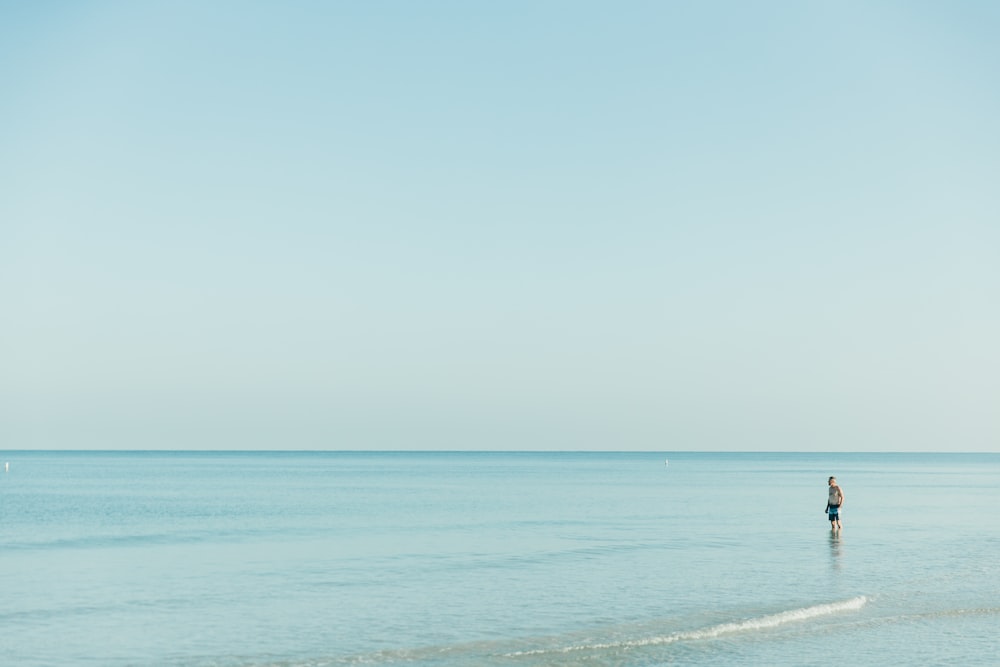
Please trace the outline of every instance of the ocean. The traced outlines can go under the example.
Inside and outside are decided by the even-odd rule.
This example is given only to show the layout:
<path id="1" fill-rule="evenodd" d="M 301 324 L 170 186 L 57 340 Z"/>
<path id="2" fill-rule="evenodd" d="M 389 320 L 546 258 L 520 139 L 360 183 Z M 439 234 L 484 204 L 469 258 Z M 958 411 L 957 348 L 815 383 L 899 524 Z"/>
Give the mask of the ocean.
<path id="1" fill-rule="evenodd" d="M 346 665 L 485 666 L 834 665 L 997 665 L 1000 648 L 1000 454 L 351 452 L 6 452 L 0 468 L 0 664 L 24 667 L 80 666 L 303 667 Z M 825 511 L 829 475 L 836 475 L 845 495 L 842 531 L 832 533 Z"/>

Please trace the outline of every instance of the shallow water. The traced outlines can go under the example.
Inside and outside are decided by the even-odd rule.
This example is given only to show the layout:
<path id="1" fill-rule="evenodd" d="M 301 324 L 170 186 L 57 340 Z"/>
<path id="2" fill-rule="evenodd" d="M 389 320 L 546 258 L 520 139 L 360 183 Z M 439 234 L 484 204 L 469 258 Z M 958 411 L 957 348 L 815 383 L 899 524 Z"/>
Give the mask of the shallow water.
<path id="1" fill-rule="evenodd" d="M 0 652 L 13 665 L 307 666 L 351 664 L 480 665 L 828 665 L 832 654 L 840 664 L 995 664 L 1000 611 L 1000 524 L 991 513 L 1000 499 L 1000 455 L 604 453 L 371 453 L 7 452 L 11 470 L 0 478 Z M 843 532 L 832 534 L 824 512 L 828 475 L 835 473 L 846 494 Z"/>

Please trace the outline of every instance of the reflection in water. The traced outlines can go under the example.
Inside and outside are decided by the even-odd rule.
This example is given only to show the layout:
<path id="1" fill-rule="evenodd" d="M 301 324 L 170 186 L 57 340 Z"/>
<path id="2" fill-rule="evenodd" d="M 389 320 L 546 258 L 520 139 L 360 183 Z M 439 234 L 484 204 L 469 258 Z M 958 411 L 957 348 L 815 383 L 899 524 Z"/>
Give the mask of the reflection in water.
<path id="1" fill-rule="evenodd" d="M 829 537 L 830 543 L 830 550 L 832 561 L 832 565 L 835 570 L 840 570 L 842 566 L 842 543 L 840 531 L 830 531 Z"/>

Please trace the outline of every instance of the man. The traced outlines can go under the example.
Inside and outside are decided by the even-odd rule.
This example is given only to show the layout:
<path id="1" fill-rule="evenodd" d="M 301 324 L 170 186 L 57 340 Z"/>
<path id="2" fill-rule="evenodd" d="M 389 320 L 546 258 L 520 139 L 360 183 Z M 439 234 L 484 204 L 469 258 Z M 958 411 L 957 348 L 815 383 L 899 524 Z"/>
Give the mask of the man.
<path id="1" fill-rule="evenodd" d="M 831 530 L 841 530 L 841 524 L 839 510 L 844 502 L 844 493 L 837 483 L 836 478 L 832 475 L 828 481 L 829 490 L 828 495 L 828 502 L 826 510 L 831 526 Z"/>

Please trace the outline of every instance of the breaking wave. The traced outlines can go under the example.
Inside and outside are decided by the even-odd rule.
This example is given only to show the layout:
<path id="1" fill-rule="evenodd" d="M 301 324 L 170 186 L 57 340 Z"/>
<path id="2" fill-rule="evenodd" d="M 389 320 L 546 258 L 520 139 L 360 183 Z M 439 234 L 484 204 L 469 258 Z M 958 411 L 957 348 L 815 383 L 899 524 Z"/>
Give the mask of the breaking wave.
<path id="1" fill-rule="evenodd" d="M 861 609 L 869 599 L 865 596 L 858 596 L 843 601 L 821 604 L 743 620 L 715 625 L 699 629 L 675 632 L 667 635 L 631 640 L 606 643 L 597 643 L 552 649 L 540 649 L 508 653 L 508 657 L 614 649 L 625 649 L 668 644 L 681 641 L 712 639 L 721 636 L 773 628 L 789 623 L 799 622 L 817 617 Z"/>

